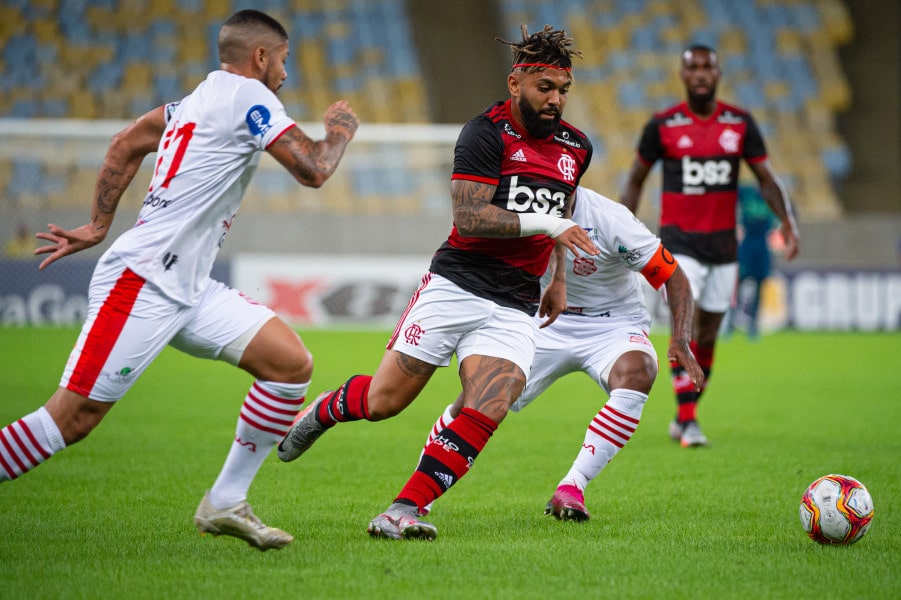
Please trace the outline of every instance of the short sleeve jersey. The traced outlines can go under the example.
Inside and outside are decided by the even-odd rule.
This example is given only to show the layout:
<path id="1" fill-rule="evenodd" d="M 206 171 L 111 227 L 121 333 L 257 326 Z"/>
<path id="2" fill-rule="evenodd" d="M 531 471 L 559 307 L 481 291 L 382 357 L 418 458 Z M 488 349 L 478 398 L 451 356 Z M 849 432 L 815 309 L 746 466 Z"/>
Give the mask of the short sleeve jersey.
<path id="1" fill-rule="evenodd" d="M 258 164 L 262 151 L 296 123 L 286 115 L 283 105 L 261 81 L 215 70 L 188 97 L 165 106 L 167 124 L 155 157 L 153 176 L 136 224 L 113 243 L 107 253 L 121 258 L 130 269 L 158 287 L 173 300 L 186 305 L 195 305 L 207 285 L 214 260 L 232 224 L 247 186 Z"/>
<path id="2" fill-rule="evenodd" d="M 572 219 L 584 228 L 601 254 L 594 256 L 583 255 L 577 258 L 570 251 L 566 251 L 567 312 L 608 319 L 613 323 L 647 322 L 650 318 L 644 301 L 640 273 L 661 251 L 661 241 L 623 205 L 586 188 L 578 187 Z M 545 286 L 549 283 L 550 273 L 546 273 L 541 281 Z"/>
<path id="3" fill-rule="evenodd" d="M 740 158 L 751 164 L 766 160 L 767 156 L 764 141 L 751 115 L 742 109 L 720 102 L 711 116 L 705 120 L 692 113 L 685 101 L 652 117 L 644 128 L 638 147 L 638 157 L 648 166 L 662 159 L 663 178 L 659 234 L 666 247 L 674 253 L 689 255 L 705 263 L 718 264 L 733 262 L 737 259 L 736 227 L 736 208 Z"/>
<path id="4" fill-rule="evenodd" d="M 574 191 L 590 162 L 593 149 L 587 136 L 562 119 L 555 134 L 545 139 L 535 139 L 513 121 L 508 100 L 495 104 L 465 125 L 456 142 L 452 179 L 472 181 L 497 186 L 491 204 L 505 210 L 517 213 L 536 213 L 563 217 L 568 210 Z M 430 269 L 477 296 L 489 299 L 500 305 L 534 314 L 540 294 L 540 277 L 546 269 L 555 244 L 552 238 L 542 235 L 517 238 L 482 238 L 461 236 L 455 225 L 447 240 L 434 255 Z"/>

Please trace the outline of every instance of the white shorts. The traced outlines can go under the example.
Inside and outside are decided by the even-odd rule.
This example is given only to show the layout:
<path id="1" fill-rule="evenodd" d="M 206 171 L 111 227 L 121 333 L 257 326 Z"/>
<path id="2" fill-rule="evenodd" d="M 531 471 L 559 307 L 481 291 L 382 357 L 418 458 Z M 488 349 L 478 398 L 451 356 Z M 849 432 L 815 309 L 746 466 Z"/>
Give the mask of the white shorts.
<path id="1" fill-rule="evenodd" d="M 501 306 L 491 301 L 476 296 L 437 274 L 427 272 L 396 327 L 387 347 L 437 366 L 449 366 L 452 355 L 456 353 L 459 362 L 472 355 L 497 357 L 512 361 L 527 375 L 531 368 L 535 350 L 534 336 L 536 327 L 531 316 L 520 310 Z"/>
<path id="2" fill-rule="evenodd" d="M 60 382 L 61 386 L 94 400 L 113 403 L 121 398 L 165 347 L 169 345 L 197 357 L 222 360 L 236 365 L 253 335 L 276 314 L 272 310 L 217 281 L 211 280 L 199 303 L 192 308 L 176 302 L 162 294 L 160 290 L 116 261 L 98 264 L 90 284 L 88 314 L 76 344 L 70 355 Z"/>
<path id="3" fill-rule="evenodd" d="M 725 313 L 729 309 L 734 295 L 738 272 L 738 263 L 714 264 L 702 263 L 695 258 L 680 254 L 674 254 L 674 256 L 685 273 L 690 283 L 697 308 L 713 313 Z"/>
<path id="4" fill-rule="evenodd" d="M 536 349 L 533 367 L 522 395 L 511 405 L 511 410 L 518 412 L 540 395 L 555 381 L 567 374 L 580 371 L 586 373 L 609 395 L 608 378 L 613 365 L 620 356 L 629 351 L 643 351 L 657 361 L 657 353 L 647 334 L 650 324 L 649 320 L 634 323 L 610 322 L 609 318 L 562 314 L 550 325 L 536 333 Z"/>

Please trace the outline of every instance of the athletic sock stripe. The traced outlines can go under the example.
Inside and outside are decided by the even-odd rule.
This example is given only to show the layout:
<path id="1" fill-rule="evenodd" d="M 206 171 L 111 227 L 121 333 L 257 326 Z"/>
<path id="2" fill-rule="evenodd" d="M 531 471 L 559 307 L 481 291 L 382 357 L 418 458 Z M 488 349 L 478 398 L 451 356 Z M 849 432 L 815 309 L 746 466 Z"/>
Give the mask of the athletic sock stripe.
<path id="1" fill-rule="evenodd" d="M 286 399 L 268 395 L 264 398 L 261 398 L 254 393 L 260 390 L 254 387 L 249 391 L 244 404 L 252 404 L 264 410 L 281 415 L 289 416 L 293 419 L 302 404 L 303 398 L 293 399 Z"/>
<path id="2" fill-rule="evenodd" d="M 593 422 L 598 424 L 599 426 L 618 431 L 625 435 L 626 434 L 630 436 L 634 433 L 636 427 L 629 424 L 621 422 L 613 418 L 608 414 L 602 411 L 593 419 Z"/>
<path id="3" fill-rule="evenodd" d="M 442 492 L 447 491 L 458 478 L 452 465 L 447 464 L 443 461 L 439 460 L 435 457 L 426 454 L 422 458 L 417 468 L 418 471 L 424 474 L 433 481 L 441 488 Z"/>
<path id="4" fill-rule="evenodd" d="M 290 426 L 290 421 L 284 429 L 277 429 L 272 427 L 268 427 L 254 420 L 248 416 L 242 411 L 239 416 L 239 418 L 249 425 L 261 431 L 274 434 L 280 436 L 284 436 L 287 432 Z"/>
<path id="5" fill-rule="evenodd" d="M 303 396 L 287 398 L 276 395 L 262 388 L 256 381 L 251 387 L 249 395 L 255 394 L 263 396 L 267 399 L 282 404 L 299 407 L 303 402 L 305 397 Z M 263 401 L 257 397 L 255 398 L 262 403 Z"/>
<path id="6" fill-rule="evenodd" d="M 9 454 L 9 456 L 18 468 L 20 473 L 24 473 L 41 462 L 35 459 L 33 454 L 23 442 L 16 429 L 18 421 L 0 431 L 0 439 Z"/>
<path id="7" fill-rule="evenodd" d="M 622 448 L 629 439 L 623 440 L 607 435 L 604 430 L 597 429 L 593 425 L 589 425 L 589 429 L 595 434 L 619 448 Z"/>
<path id="8" fill-rule="evenodd" d="M 619 411 L 609 406 L 605 405 L 600 412 L 611 413 L 620 419 L 633 423 L 637 426 L 639 423 L 639 419 L 637 419 Z"/>
<path id="9" fill-rule="evenodd" d="M 17 423 L 22 427 L 23 431 L 31 443 L 37 450 L 45 461 L 51 457 L 51 453 L 46 450 L 36 439 L 28 425 L 24 420 L 20 419 Z"/>
<path id="10" fill-rule="evenodd" d="M 367 404 L 368 398 L 368 391 L 372 380 L 372 376 L 360 375 L 355 375 L 348 379 L 345 385 L 340 401 L 343 405 L 342 409 L 342 413 L 348 421 L 364 419 L 369 421 L 369 416 Z"/>
<path id="11" fill-rule="evenodd" d="M 11 431 L 8 427 L 3 430 L 0 430 L 0 440 L 7 451 L 8 455 L 19 469 L 20 474 L 26 472 L 28 469 L 25 464 L 21 460 L 16 450 L 10 442 L 9 437 L 4 434 Z"/>
<path id="12" fill-rule="evenodd" d="M 241 414 L 244 415 L 245 411 L 253 415 L 263 421 L 267 422 L 273 426 L 277 426 L 281 425 L 285 427 L 285 432 L 292 425 L 293 421 L 294 413 L 291 414 L 289 419 L 277 419 L 257 409 L 246 401 L 242 407 Z"/>
<path id="13" fill-rule="evenodd" d="M 42 462 L 36 458 L 29 447 L 18 433 L 16 426 L 22 426 L 22 421 L 20 420 L 10 425 L 8 431 L 19 450 L 20 456 L 29 463 L 32 467 Z"/>
<path id="14" fill-rule="evenodd" d="M 614 438 L 621 444 L 625 444 L 631 438 L 631 434 L 626 434 L 610 427 L 606 427 L 602 424 L 599 425 L 593 422 L 589 426 L 590 430 L 606 439 Z"/>
<path id="15" fill-rule="evenodd" d="M 457 453 L 468 456 L 473 456 L 479 452 L 479 448 L 475 447 L 466 440 L 460 433 L 449 428 L 445 428 L 440 432 L 435 441 L 429 443 L 425 449 L 424 455 L 431 455 L 439 457 L 445 454 Z"/>
<path id="16" fill-rule="evenodd" d="M 11 467 L 4 458 L 2 452 L 0 452 L 0 467 L 5 471 L 7 475 L 10 480 L 17 478 L 19 474 L 14 470 Z"/>
<path id="17" fill-rule="evenodd" d="M 442 416 L 433 426 L 431 433 L 427 441 L 426 445 L 434 440 L 442 430 L 446 428 L 447 426 Z"/>
<path id="18" fill-rule="evenodd" d="M 125 325 L 137 298 L 144 284 L 145 280 L 126 268 L 104 301 L 90 330 L 85 341 L 78 361 L 67 384 L 67 388 L 86 397 L 90 397 L 94 384 L 109 356 Z"/>

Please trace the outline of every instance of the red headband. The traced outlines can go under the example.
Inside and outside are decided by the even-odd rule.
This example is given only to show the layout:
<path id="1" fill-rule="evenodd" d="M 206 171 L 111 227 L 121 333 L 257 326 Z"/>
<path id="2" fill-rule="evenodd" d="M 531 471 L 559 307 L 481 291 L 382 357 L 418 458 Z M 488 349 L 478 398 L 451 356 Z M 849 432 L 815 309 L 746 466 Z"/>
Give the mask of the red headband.
<path id="1" fill-rule="evenodd" d="M 570 67 L 565 67 L 554 65 L 542 63 L 517 63 L 512 66 L 512 69 L 520 68 L 533 67 L 540 67 L 554 69 L 562 70 L 568 72 L 572 71 Z"/>

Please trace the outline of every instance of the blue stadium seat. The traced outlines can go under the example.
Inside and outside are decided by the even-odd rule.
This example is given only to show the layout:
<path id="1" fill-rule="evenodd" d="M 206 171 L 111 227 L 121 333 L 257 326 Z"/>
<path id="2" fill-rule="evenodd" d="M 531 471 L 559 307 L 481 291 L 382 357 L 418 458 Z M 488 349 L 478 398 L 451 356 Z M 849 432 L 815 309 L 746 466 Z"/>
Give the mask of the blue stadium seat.
<path id="1" fill-rule="evenodd" d="M 850 151 L 845 144 L 826 146 L 821 152 L 821 158 L 830 176 L 837 180 L 841 180 L 850 175 L 852 166 L 852 159 Z"/>
<path id="2" fill-rule="evenodd" d="M 153 87 L 154 95 L 158 100 L 157 104 L 161 104 L 181 99 L 185 95 L 187 91 L 183 89 L 180 77 L 175 74 L 158 74 L 154 76 Z"/>
<path id="3" fill-rule="evenodd" d="M 643 109 L 649 106 L 644 84 L 638 80 L 632 80 L 620 84 L 617 89 L 617 96 L 620 106 L 627 109 Z"/>
<path id="4" fill-rule="evenodd" d="M 16 100 L 9 110 L 8 116 L 15 118 L 32 118 L 38 116 L 36 102 L 29 100 Z"/>
<path id="5" fill-rule="evenodd" d="M 61 0 L 61 4 L 59 14 L 59 28 L 65 37 L 66 42 L 76 46 L 90 46 L 95 38 L 89 24 L 85 19 L 84 10 L 87 3 L 76 0 Z"/>
<path id="6" fill-rule="evenodd" d="M 64 118 L 68 116 L 69 108 L 69 104 L 67 100 L 63 98 L 49 98 L 42 101 L 40 105 L 40 116 L 47 118 Z"/>
<path id="7" fill-rule="evenodd" d="M 43 168 L 41 163 L 33 160 L 27 160 L 21 159 L 12 161 L 12 171 L 7 188 L 8 193 L 14 197 L 20 196 L 26 194 L 37 194 L 41 192 L 41 185 L 44 178 Z"/>
<path id="8" fill-rule="evenodd" d="M 192 14 L 200 12 L 204 8 L 205 0 L 176 0 L 176 4 L 180 12 Z"/>
<path id="9" fill-rule="evenodd" d="M 736 103 L 753 112 L 762 109 L 766 106 L 766 98 L 760 82 L 754 81 L 750 82 L 741 82 L 732 86 L 736 96 Z"/>
<path id="10" fill-rule="evenodd" d="M 121 84 L 124 70 L 122 62 L 116 61 L 102 63 L 95 68 L 88 78 L 88 89 L 94 93 L 98 94 L 118 88 Z"/>

